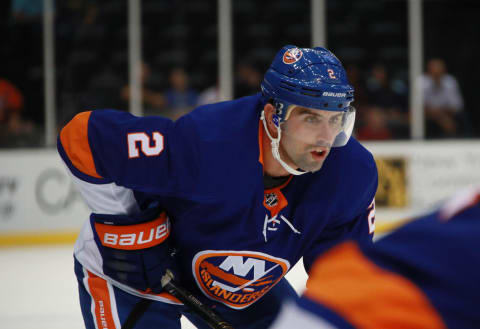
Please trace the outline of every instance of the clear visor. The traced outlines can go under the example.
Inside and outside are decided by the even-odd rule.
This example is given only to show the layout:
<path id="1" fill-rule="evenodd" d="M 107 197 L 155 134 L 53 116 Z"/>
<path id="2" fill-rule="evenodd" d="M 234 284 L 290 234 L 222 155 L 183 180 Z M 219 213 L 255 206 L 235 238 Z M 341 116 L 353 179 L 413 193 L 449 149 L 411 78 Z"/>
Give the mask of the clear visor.
<path id="1" fill-rule="evenodd" d="M 353 106 L 349 106 L 346 112 L 321 110 L 309 108 L 300 107 L 293 105 L 288 108 L 284 121 L 281 125 L 282 135 L 287 135 L 292 139 L 305 144 L 309 145 L 313 148 L 318 147 L 340 147 L 346 145 L 352 133 L 355 120 L 355 114 L 356 110 Z"/>

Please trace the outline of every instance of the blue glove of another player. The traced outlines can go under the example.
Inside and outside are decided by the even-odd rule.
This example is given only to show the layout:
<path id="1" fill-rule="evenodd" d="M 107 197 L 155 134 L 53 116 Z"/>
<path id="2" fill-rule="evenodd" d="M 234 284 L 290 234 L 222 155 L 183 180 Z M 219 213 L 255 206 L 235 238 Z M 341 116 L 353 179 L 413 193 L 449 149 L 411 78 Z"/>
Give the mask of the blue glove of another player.
<path id="1" fill-rule="evenodd" d="M 151 207 L 142 213 L 135 216 L 119 215 L 91 214 L 90 218 L 95 240 L 102 256 L 104 274 L 119 282 L 143 291 L 150 290 L 159 293 L 162 289 L 159 283 L 167 268 L 175 272 L 174 262 L 171 255 L 172 251 L 167 239 L 170 233 L 170 222 L 166 214 L 158 207 Z"/>

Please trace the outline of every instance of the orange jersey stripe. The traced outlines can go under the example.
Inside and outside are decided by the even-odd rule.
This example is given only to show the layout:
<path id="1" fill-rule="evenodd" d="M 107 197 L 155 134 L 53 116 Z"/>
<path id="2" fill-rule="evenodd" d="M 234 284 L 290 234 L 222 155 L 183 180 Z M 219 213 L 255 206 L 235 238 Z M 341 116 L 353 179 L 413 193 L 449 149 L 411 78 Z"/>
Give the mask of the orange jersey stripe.
<path id="1" fill-rule="evenodd" d="M 77 169 L 83 173 L 96 178 L 104 178 L 99 175 L 96 169 L 88 139 L 88 122 L 92 111 L 88 112 L 83 112 L 76 115 L 60 132 L 60 139 L 62 146 L 71 162 Z"/>
<path id="2" fill-rule="evenodd" d="M 380 268 L 361 253 L 360 249 L 352 241 L 342 244 L 328 252 L 314 264 L 309 281 L 307 283 L 307 297 L 332 309 L 357 328 L 381 329 L 385 328 L 394 329 L 412 328 L 423 329 L 442 329 L 447 327 L 420 288 L 403 276 Z"/>
<path id="3" fill-rule="evenodd" d="M 209 273 L 230 283 L 239 286 L 246 284 L 250 281 L 224 271 L 218 267 L 206 261 L 202 261 L 200 265 L 201 268 L 205 268 Z M 265 277 L 257 279 L 254 283 L 250 283 L 249 286 L 260 286 L 270 284 L 273 282 L 272 280 L 264 281 L 273 277 L 270 275 Z"/>
<path id="4" fill-rule="evenodd" d="M 162 292 L 157 294 L 153 292 L 149 287 L 146 291 L 138 291 L 141 293 L 145 295 L 152 295 L 164 298 L 169 300 L 177 304 L 183 304 L 181 301 L 174 296 L 166 292 Z"/>
<path id="5" fill-rule="evenodd" d="M 262 120 L 260 120 L 259 123 L 258 141 L 259 143 L 259 158 L 258 160 L 264 167 L 263 154 L 264 151 L 263 146 L 264 133 L 263 130 L 264 128 Z"/>
<path id="6" fill-rule="evenodd" d="M 274 217 L 283 209 L 288 206 L 288 201 L 281 191 L 281 189 L 282 189 L 289 184 L 293 177 L 293 175 L 290 175 L 290 176 L 286 182 L 279 186 L 274 188 L 264 190 L 264 199 L 263 203 L 264 207 L 270 211 L 272 217 Z M 276 197 L 276 204 L 272 205 L 267 204 L 267 196 L 270 194 L 274 194 Z"/>
<path id="7" fill-rule="evenodd" d="M 230 283 L 240 286 L 249 282 L 249 280 L 244 279 L 232 274 L 226 272 L 214 265 L 206 261 L 202 261 L 202 262 L 199 267 L 205 268 L 211 274 L 224 280 L 229 282 Z"/>
<path id="8" fill-rule="evenodd" d="M 110 296 L 107 284 L 107 282 L 103 279 L 88 271 L 88 284 L 91 296 L 95 305 L 94 311 L 98 329 L 99 328 L 106 329 L 116 329 L 111 309 Z"/>

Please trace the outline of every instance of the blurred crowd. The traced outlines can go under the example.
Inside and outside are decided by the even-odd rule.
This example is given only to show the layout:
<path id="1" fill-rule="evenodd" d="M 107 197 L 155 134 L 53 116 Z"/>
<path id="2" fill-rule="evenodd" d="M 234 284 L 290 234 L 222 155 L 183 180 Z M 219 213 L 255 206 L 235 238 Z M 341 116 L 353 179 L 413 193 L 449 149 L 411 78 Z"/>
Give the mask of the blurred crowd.
<path id="1" fill-rule="evenodd" d="M 78 112 L 94 108 L 115 108 L 127 111 L 129 107 L 130 89 L 127 72 L 128 64 L 125 2 L 107 1 L 100 6 L 95 0 L 68 0 L 55 3 L 56 77 L 57 93 L 56 97 L 57 123 L 60 127 Z M 44 106 L 42 31 L 42 1 L 14 0 L 0 8 L 0 27 L 5 30 L 5 43 L 11 43 L 11 47 L 2 47 L 0 54 L 0 119 L 0 147 L 16 147 L 43 146 Z M 209 60 L 209 66 L 186 60 L 191 42 L 181 43 L 182 38 L 188 33 L 182 30 L 186 25 L 174 24 L 165 29 L 165 37 L 171 36 L 177 44 L 167 50 L 150 40 L 148 27 L 141 30 L 144 37 L 144 61 L 141 66 L 141 90 L 144 114 L 168 116 L 174 120 L 197 106 L 223 100 L 217 83 L 216 68 L 216 49 L 206 49 L 193 57 L 197 60 Z M 373 60 L 369 63 L 356 62 L 346 57 L 345 64 L 349 80 L 355 89 L 355 100 L 353 104 L 358 111 L 354 135 L 361 140 L 393 140 L 410 138 L 409 81 L 392 73 L 392 63 Z M 452 138 L 473 137 L 474 133 L 458 81 L 448 71 L 448 64 L 442 58 L 432 58 L 425 61 L 425 74 L 414 83 L 422 90 L 424 102 L 426 138 Z M 234 98 L 259 93 L 261 80 L 272 55 L 263 53 L 264 61 L 257 61 L 235 56 L 234 85 Z M 167 1 L 144 1 L 145 11 L 155 13 L 151 24 L 158 24 L 158 16 L 163 11 L 169 16 L 170 7 L 162 7 Z M 202 36 L 215 39 L 215 26 L 201 30 Z M 203 1 L 195 10 L 204 10 L 204 14 L 216 15 L 205 11 L 205 4 L 214 2 Z M 21 66 L 6 65 L 16 58 L 22 58 Z M 190 17 L 188 13 L 182 13 L 180 6 L 178 17 Z M 102 44 L 113 36 L 106 47 Z M 261 34 L 261 30 L 256 30 L 255 34 Z"/>
<path id="2" fill-rule="evenodd" d="M 408 87 L 405 82 L 399 79 L 392 79 L 384 65 L 376 62 L 366 74 L 362 74 L 356 66 L 347 67 L 347 74 L 355 89 L 355 100 L 354 104 L 357 109 L 356 137 L 361 140 L 377 140 L 408 139 L 410 135 L 410 120 Z M 425 118 L 425 135 L 426 139 L 439 138 L 453 138 L 472 137 L 472 128 L 469 124 L 467 115 L 463 107 L 464 103 L 457 79 L 448 73 L 445 62 L 438 58 L 433 58 L 427 61 L 425 73 L 415 82 L 416 88 L 420 88 L 423 98 Z"/>
<path id="3" fill-rule="evenodd" d="M 408 87 L 404 81 L 391 79 L 385 66 L 376 62 L 369 70 L 362 71 L 355 65 L 346 66 L 348 77 L 355 90 L 355 98 L 354 105 L 357 111 L 355 135 L 359 140 L 378 140 L 409 139 L 410 133 L 408 98 Z M 421 77 L 421 87 L 423 92 L 426 126 L 426 138 L 453 138 L 468 137 L 471 132 L 467 116 L 463 108 L 464 102 L 456 79 L 447 73 L 445 62 L 440 59 L 433 59 L 428 61 L 426 73 Z M 153 72 L 148 63 L 142 63 L 141 78 L 141 90 L 144 115 L 163 115 L 175 120 L 197 106 L 222 101 L 218 85 L 209 86 L 202 90 L 197 90 L 189 86 L 189 74 L 183 67 L 174 67 L 168 74 L 169 87 L 165 89 L 158 88 L 155 83 L 158 72 Z M 38 134 L 38 129 L 32 121 L 22 119 L 22 111 L 24 103 L 22 91 L 9 81 L 0 77 L 0 134 L 1 146 L 24 144 L 30 134 Z M 84 104 L 90 108 L 96 104 L 127 110 L 130 99 L 130 89 L 128 84 L 112 89 L 110 85 L 105 91 L 101 86 L 108 80 L 119 82 L 106 71 L 99 74 L 97 84 L 84 95 Z M 252 63 L 239 63 L 235 71 L 234 98 L 250 95 L 259 92 L 263 72 Z"/>

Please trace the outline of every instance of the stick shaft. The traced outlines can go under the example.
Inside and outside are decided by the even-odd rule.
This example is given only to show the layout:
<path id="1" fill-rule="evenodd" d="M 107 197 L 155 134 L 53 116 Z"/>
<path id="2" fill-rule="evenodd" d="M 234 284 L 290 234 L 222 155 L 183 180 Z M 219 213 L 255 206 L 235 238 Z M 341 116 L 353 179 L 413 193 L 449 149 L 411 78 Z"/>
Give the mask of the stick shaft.
<path id="1" fill-rule="evenodd" d="M 171 280 L 163 287 L 166 291 L 177 298 L 199 316 L 213 329 L 234 329 L 229 323 L 224 320 L 214 311 L 209 307 L 205 305 L 192 294 L 188 291 L 182 287 L 178 285 L 175 281 Z"/>

